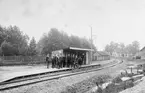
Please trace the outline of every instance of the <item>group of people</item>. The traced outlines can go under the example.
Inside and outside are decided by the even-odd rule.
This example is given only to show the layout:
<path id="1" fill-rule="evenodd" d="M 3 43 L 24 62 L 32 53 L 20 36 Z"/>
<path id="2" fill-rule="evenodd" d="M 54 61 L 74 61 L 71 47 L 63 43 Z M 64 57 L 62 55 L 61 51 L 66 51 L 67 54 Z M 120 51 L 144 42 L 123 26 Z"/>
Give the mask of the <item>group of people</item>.
<path id="1" fill-rule="evenodd" d="M 86 59 L 85 54 L 70 54 L 66 53 L 68 54 L 54 55 L 50 56 L 49 54 L 47 55 L 46 60 L 47 64 L 47 68 L 51 68 L 49 67 L 55 68 L 59 68 L 57 69 L 66 67 L 71 68 L 77 68 L 81 66 L 81 65 L 85 65 L 86 61 Z"/>

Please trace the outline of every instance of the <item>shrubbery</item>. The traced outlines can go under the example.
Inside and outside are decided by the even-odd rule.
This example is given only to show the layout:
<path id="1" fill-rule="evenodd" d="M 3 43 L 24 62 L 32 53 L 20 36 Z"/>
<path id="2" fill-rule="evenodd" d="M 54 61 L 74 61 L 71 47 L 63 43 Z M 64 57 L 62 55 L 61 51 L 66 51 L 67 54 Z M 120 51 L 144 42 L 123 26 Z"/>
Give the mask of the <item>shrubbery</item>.
<path id="1" fill-rule="evenodd" d="M 83 80 L 83 81 L 78 83 L 71 86 L 69 86 L 62 92 L 60 93 L 83 93 L 90 90 L 91 88 L 92 90 L 92 87 L 96 86 L 96 83 L 100 85 L 101 85 L 111 79 L 111 77 L 107 75 L 101 75 L 103 76 L 96 77 L 96 76 L 91 78 L 87 80 Z M 132 80 L 130 80 L 123 82 L 121 79 L 122 76 L 120 75 L 118 76 L 111 81 L 113 82 L 109 84 L 105 89 L 101 89 L 101 88 L 96 91 L 95 93 L 117 93 L 123 90 L 134 86 L 134 84 Z"/>
<path id="2" fill-rule="evenodd" d="M 136 56 L 136 59 L 141 59 L 141 56 Z"/>
<path id="3" fill-rule="evenodd" d="M 122 82 L 121 78 L 119 76 L 115 78 L 111 81 L 114 83 L 118 83 Z"/>
<path id="4" fill-rule="evenodd" d="M 101 84 L 105 82 L 112 77 L 108 76 L 109 75 L 103 75 L 98 77 L 95 76 L 87 80 L 82 80 L 84 81 L 75 84 L 71 86 L 69 86 L 65 89 L 67 90 L 65 90 L 60 93 L 83 93 L 89 90 L 93 87 L 96 86 L 96 82 L 99 84 Z"/>

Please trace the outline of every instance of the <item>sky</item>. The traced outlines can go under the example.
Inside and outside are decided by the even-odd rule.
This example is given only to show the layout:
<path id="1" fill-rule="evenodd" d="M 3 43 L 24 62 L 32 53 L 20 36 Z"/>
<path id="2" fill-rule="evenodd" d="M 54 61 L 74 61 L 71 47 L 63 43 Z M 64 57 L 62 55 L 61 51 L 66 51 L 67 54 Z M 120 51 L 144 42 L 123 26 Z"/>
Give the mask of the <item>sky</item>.
<path id="1" fill-rule="evenodd" d="M 100 50 L 104 49 L 105 45 L 110 43 L 112 41 L 117 42 L 121 42 L 127 45 L 131 43 L 136 40 L 140 42 L 140 48 L 144 47 L 145 45 L 145 0 L 0 0 L 0 25 L 4 26 L 15 25 L 19 27 L 21 31 L 22 31 L 31 37 L 35 37 L 37 41 L 38 41 L 43 34 L 49 32 L 50 28 L 57 28 L 58 30 L 67 32 L 70 36 L 72 34 L 77 36 L 90 38 L 91 34 L 91 28 L 92 26 L 93 42 L 99 51 Z"/>

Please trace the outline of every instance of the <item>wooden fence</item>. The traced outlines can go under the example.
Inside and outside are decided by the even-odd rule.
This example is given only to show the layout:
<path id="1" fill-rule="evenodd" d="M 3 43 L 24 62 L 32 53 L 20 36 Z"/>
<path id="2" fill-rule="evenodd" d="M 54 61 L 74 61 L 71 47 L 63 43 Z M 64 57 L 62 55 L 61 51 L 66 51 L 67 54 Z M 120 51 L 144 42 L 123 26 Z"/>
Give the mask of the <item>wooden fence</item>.
<path id="1" fill-rule="evenodd" d="M 45 56 L 0 56 L 0 64 L 1 66 L 8 65 L 23 65 L 36 64 L 44 64 L 45 62 Z"/>

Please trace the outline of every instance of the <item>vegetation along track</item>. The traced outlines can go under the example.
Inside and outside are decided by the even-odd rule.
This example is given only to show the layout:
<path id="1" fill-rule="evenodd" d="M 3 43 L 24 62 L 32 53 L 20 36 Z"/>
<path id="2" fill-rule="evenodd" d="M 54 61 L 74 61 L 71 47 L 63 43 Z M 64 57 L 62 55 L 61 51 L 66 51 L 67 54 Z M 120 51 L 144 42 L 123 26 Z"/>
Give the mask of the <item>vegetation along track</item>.
<path id="1" fill-rule="evenodd" d="M 109 63 L 104 64 L 100 66 L 101 65 L 90 65 L 81 67 L 77 69 L 67 69 L 55 71 L 41 73 L 29 75 L 21 76 L 8 80 L 4 82 L 1 82 L 0 85 L 0 91 L 1 91 L 14 88 L 22 86 L 24 86 L 37 83 L 40 82 L 46 81 L 49 80 L 58 79 L 60 78 L 74 75 L 86 73 L 94 71 L 100 70 L 105 68 L 114 66 L 122 62 L 118 62 L 115 60 Z"/>

